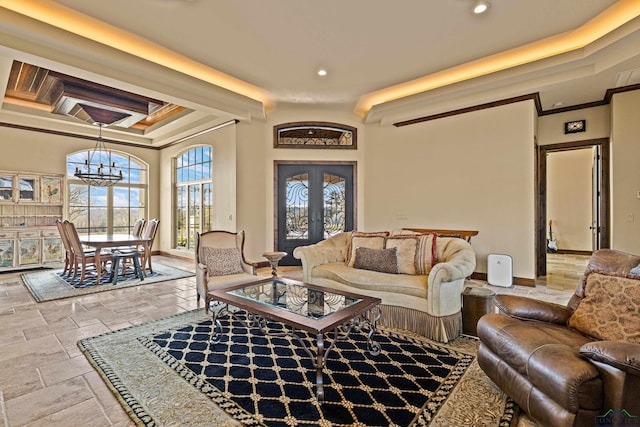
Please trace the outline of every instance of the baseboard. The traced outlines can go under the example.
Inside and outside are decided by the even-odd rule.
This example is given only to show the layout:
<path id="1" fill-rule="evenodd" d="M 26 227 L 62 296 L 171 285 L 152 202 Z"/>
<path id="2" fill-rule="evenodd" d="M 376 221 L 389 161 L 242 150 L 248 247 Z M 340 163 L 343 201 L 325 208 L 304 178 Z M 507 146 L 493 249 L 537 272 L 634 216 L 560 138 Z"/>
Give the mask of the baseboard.
<path id="1" fill-rule="evenodd" d="M 591 256 L 593 252 L 592 251 L 574 250 L 564 249 L 560 249 L 555 253 L 559 254 L 576 255 L 582 255 Z"/>
<path id="2" fill-rule="evenodd" d="M 152 255 L 158 255 L 181 260 L 187 261 L 194 262 L 194 258 L 190 257 L 186 257 L 177 255 L 173 253 L 171 253 L 160 251 L 152 251 Z"/>
<path id="3" fill-rule="evenodd" d="M 513 284 L 523 286 L 531 287 L 535 287 L 535 279 L 530 279 L 517 277 L 513 277 Z M 487 273 L 475 272 L 469 278 L 476 280 L 487 281 Z"/>

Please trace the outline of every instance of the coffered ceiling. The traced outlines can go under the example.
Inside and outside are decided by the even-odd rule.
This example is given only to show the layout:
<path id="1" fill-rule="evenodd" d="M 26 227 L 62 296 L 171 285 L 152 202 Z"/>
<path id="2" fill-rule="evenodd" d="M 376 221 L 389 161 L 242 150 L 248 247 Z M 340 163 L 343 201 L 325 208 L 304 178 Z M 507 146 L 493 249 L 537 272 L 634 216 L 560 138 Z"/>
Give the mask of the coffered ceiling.
<path id="1" fill-rule="evenodd" d="M 140 144 L 159 145 L 230 120 L 261 120 L 280 106 L 317 106 L 358 116 L 366 122 L 385 125 L 532 93 L 538 93 L 543 111 L 603 101 L 606 90 L 640 83 L 640 0 L 538 0 L 534 2 L 491 0 L 489 10 L 481 16 L 470 12 L 475 0 L 447 0 L 443 1 L 327 0 L 322 2 L 291 0 L 252 1 L 248 0 L 111 0 L 107 2 L 87 2 L 83 0 L 0 0 L 0 90 L 4 90 L 0 122 L 39 123 L 62 127 L 86 126 L 92 119 L 91 107 L 129 115 L 115 121 L 112 130 L 121 138 Z M 111 95 L 119 99 L 115 106 L 107 100 Z M 327 76 L 318 76 L 318 69 L 326 69 Z M 117 105 L 125 99 L 130 106 Z"/>

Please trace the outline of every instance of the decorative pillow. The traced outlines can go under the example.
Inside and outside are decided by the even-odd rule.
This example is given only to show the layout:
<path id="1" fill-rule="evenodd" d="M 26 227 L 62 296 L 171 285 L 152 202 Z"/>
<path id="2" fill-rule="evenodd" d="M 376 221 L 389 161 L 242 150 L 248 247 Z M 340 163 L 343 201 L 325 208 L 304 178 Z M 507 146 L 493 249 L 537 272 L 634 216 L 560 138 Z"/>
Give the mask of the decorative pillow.
<path id="1" fill-rule="evenodd" d="M 594 269 L 587 277 L 584 289 L 585 296 L 567 322 L 569 327 L 598 340 L 613 341 L 623 341 L 633 343 L 640 343 L 640 277 L 636 276 L 612 273 L 603 273 Z"/>
<path id="2" fill-rule="evenodd" d="M 221 248 L 203 247 L 203 262 L 208 268 L 209 276 L 218 276 L 244 273 L 242 266 L 242 256 L 239 248 Z"/>
<path id="3" fill-rule="evenodd" d="M 398 248 L 398 273 L 407 274 L 428 275 L 431 269 L 436 262 L 436 234 L 420 234 L 416 235 L 399 235 L 388 237 L 385 242 L 385 248 L 389 248 L 394 247 Z"/>
<path id="4" fill-rule="evenodd" d="M 353 267 L 355 259 L 355 251 L 357 247 L 365 247 L 373 249 L 383 249 L 384 245 L 385 237 L 388 236 L 388 232 L 365 232 L 353 231 L 351 237 L 350 245 L 347 254 L 347 258 L 346 262 L 349 267 Z"/>
<path id="5" fill-rule="evenodd" d="M 398 268 L 398 273 L 416 275 L 417 253 L 420 240 L 418 236 L 406 236 L 398 236 L 388 237 L 385 242 L 385 248 L 397 248 Z"/>
<path id="6" fill-rule="evenodd" d="M 354 268 L 386 273 L 398 274 L 397 253 L 397 248 L 383 249 L 372 249 L 364 247 L 357 247 L 355 255 Z"/>

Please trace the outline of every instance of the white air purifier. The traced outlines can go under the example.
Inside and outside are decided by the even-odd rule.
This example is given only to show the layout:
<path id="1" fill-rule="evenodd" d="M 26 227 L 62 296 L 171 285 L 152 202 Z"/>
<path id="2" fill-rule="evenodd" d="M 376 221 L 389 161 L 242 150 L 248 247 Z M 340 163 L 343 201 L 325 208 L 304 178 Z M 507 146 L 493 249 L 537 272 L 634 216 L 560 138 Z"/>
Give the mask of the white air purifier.
<path id="1" fill-rule="evenodd" d="M 513 282 L 513 265 L 511 256 L 502 254 L 489 254 L 487 260 L 488 264 L 487 269 L 487 280 L 490 285 L 502 287 L 511 287 Z"/>

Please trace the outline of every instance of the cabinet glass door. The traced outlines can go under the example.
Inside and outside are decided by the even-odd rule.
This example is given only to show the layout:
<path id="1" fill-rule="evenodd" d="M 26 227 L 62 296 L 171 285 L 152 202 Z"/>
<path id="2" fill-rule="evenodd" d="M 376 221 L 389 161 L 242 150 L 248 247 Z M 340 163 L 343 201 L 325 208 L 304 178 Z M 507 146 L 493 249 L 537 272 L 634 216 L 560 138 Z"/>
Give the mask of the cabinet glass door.
<path id="1" fill-rule="evenodd" d="M 19 181 L 19 191 L 18 195 L 20 201 L 35 201 L 36 194 L 36 179 L 34 178 L 20 177 L 18 181 Z"/>
<path id="2" fill-rule="evenodd" d="M 15 241 L 12 239 L 2 239 L 0 242 L 0 267 L 14 267 L 14 249 Z"/>
<path id="3" fill-rule="evenodd" d="M 13 201 L 13 176 L 0 175 L 0 202 L 5 201 Z"/>

